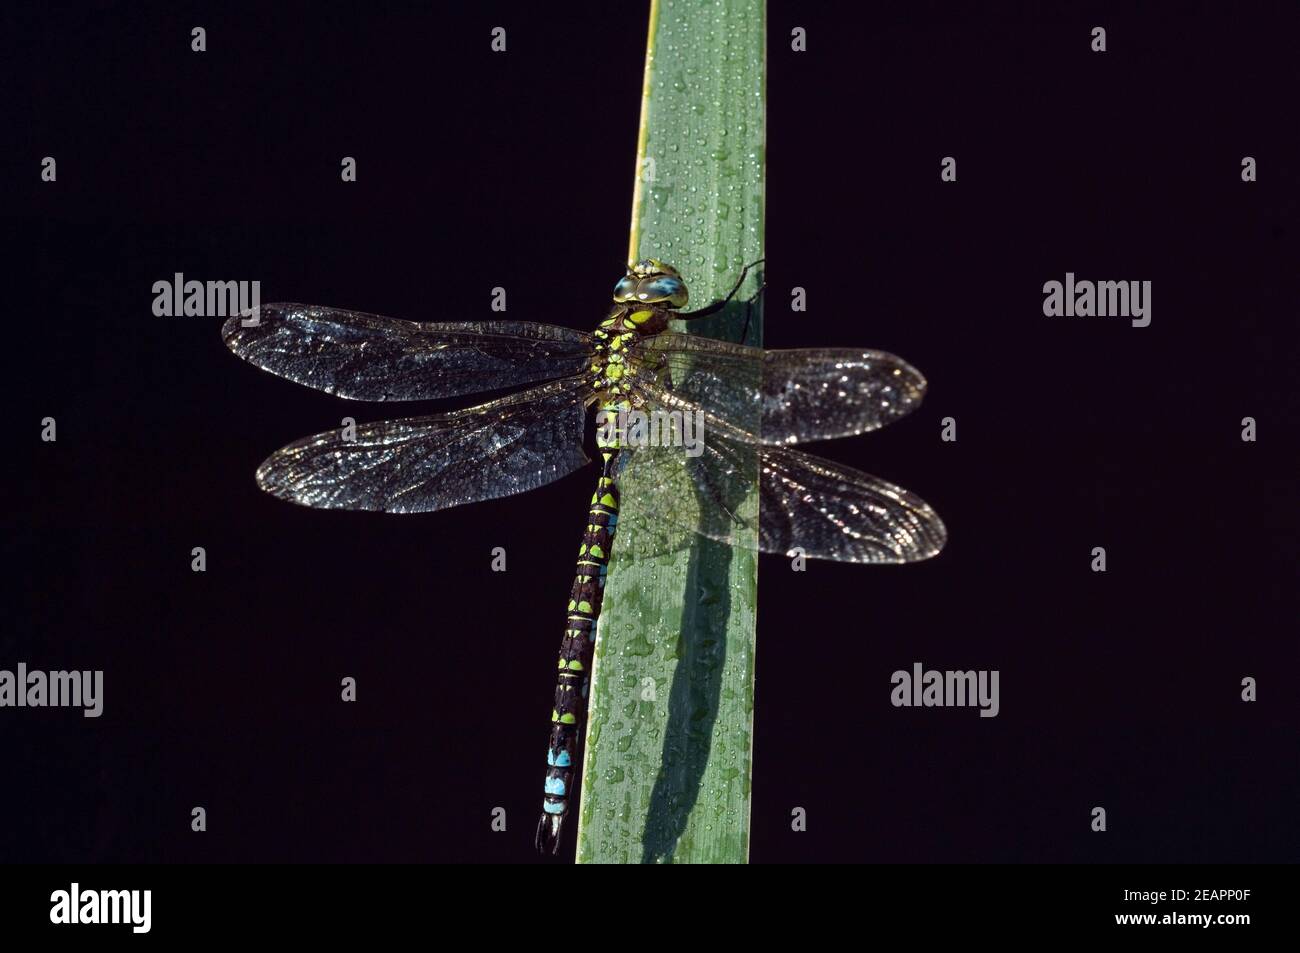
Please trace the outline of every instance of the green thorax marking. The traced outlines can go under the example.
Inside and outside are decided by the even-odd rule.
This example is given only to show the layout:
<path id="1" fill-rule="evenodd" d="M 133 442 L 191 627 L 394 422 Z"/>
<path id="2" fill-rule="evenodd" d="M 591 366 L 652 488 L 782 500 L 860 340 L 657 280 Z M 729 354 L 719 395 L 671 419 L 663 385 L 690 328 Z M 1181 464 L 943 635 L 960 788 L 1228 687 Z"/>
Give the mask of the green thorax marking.
<path id="1" fill-rule="evenodd" d="M 668 310 L 660 307 L 616 304 L 594 332 L 594 347 L 590 371 L 594 388 L 603 408 L 607 402 L 622 400 L 627 395 L 626 381 L 637 372 L 624 358 L 629 347 L 636 338 L 654 336 L 667 328 L 671 315 Z"/>

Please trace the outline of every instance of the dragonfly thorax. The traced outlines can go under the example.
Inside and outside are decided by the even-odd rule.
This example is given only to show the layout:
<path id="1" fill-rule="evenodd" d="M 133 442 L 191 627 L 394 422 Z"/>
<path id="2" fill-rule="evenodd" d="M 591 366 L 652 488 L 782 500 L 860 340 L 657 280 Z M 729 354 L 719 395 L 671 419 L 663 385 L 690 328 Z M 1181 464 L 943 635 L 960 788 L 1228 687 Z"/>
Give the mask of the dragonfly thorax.
<path id="1" fill-rule="evenodd" d="M 625 305 L 615 305 L 610 314 L 593 333 L 592 362 L 589 369 L 594 390 L 598 396 L 618 398 L 627 395 L 629 381 L 638 371 L 637 365 L 628 361 L 627 356 L 637 338 L 655 335 L 667 329 L 672 312 L 658 308 L 635 308 Z"/>

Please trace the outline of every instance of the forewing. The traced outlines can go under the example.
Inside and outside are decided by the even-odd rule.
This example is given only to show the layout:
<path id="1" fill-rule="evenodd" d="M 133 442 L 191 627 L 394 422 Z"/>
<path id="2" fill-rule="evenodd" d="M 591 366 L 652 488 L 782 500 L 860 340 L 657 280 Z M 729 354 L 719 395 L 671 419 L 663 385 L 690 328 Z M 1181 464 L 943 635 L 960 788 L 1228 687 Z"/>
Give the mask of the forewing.
<path id="1" fill-rule="evenodd" d="M 357 425 L 354 440 L 346 430 L 336 430 L 298 440 L 273 454 L 259 468 L 256 479 L 263 490 L 294 503 L 321 508 L 419 513 L 515 494 L 541 486 L 580 468 L 589 461 L 583 449 L 585 381 L 576 378 L 554 382 L 476 407 L 450 413 Z"/>
<path id="2" fill-rule="evenodd" d="M 921 402 L 927 384 L 920 372 L 893 354 L 865 349 L 807 349 L 767 351 L 698 336 L 665 332 L 637 343 L 631 355 L 639 370 L 652 372 L 661 361 L 670 373 L 672 390 L 764 444 L 791 444 L 854 435 L 877 429 L 913 411 Z"/>
<path id="3" fill-rule="evenodd" d="M 586 333 L 544 324 L 510 321 L 419 323 L 364 313 L 291 303 L 262 304 L 256 313 L 257 325 L 246 327 L 247 316 L 231 317 L 222 328 L 223 340 L 233 352 L 256 366 L 288 379 L 344 398 L 375 401 L 423 400 L 450 397 L 580 374 L 589 362 L 590 338 Z"/>

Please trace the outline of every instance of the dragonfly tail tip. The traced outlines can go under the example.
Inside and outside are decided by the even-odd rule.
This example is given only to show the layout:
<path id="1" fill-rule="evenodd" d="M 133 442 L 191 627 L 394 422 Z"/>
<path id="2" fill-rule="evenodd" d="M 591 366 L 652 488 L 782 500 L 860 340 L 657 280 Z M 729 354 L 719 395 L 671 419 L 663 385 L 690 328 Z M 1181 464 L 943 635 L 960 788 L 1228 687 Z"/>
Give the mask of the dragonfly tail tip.
<path id="1" fill-rule="evenodd" d="M 535 846 L 537 851 L 542 854 L 557 854 L 560 847 L 563 816 L 544 813 L 540 817 L 535 836 Z"/>

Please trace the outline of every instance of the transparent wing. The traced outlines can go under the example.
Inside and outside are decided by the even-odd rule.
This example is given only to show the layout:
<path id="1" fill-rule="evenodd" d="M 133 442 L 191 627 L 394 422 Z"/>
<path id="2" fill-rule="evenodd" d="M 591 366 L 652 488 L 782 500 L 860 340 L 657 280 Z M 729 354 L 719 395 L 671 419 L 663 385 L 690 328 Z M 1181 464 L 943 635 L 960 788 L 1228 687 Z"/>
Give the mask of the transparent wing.
<path id="1" fill-rule="evenodd" d="M 380 401 L 420 400 L 449 397 L 576 375 L 586 368 L 591 347 L 589 334 L 550 325 L 511 321 L 420 323 L 357 312 L 290 303 L 261 304 L 255 326 L 245 328 L 243 315 L 230 318 L 221 329 L 226 345 L 237 355 L 263 369 L 296 382 L 349 399 Z"/>
<path id="2" fill-rule="evenodd" d="M 412 513 L 433 511 L 472 502 L 515 494 L 541 486 L 580 468 L 589 460 L 583 450 L 585 379 L 575 378 L 548 384 L 482 405 L 450 413 L 357 425 L 354 439 L 346 439 L 342 429 L 303 438 L 277 451 L 262 464 L 256 475 L 261 489 L 300 505 L 324 508 Z"/>
<path id="3" fill-rule="evenodd" d="M 685 529 L 731 545 L 792 556 L 797 548 L 809 557 L 856 563 L 904 563 L 924 560 L 940 552 L 946 540 L 946 529 L 936 512 L 918 496 L 885 480 L 818 457 L 783 447 L 761 446 L 717 437 L 707 442 L 701 457 L 687 458 L 680 448 L 642 448 L 631 452 L 623 474 L 626 485 L 634 488 L 643 507 L 663 523 L 645 529 L 637 543 L 652 552 L 676 549 L 674 542 Z M 756 474 L 758 491 L 758 518 L 755 526 L 752 500 L 735 493 L 737 486 L 753 487 Z"/>
<path id="4" fill-rule="evenodd" d="M 760 499 L 760 550 L 788 554 L 800 547 L 811 557 L 863 563 L 903 563 L 920 561 L 938 554 L 947 540 L 946 528 L 937 514 L 924 500 L 903 488 L 871 475 L 815 456 L 784 448 L 764 447 L 761 452 Z"/>
<path id="5" fill-rule="evenodd" d="M 859 349 L 808 349 L 767 351 L 693 335 L 665 332 L 637 343 L 630 354 L 638 369 L 653 372 L 661 366 L 669 371 L 673 391 L 764 444 L 789 444 L 854 435 L 876 429 L 904 416 L 920 405 L 926 385 L 923 375 L 900 358 L 884 352 Z"/>
<path id="6" fill-rule="evenodd" d="M 643 530 L 642 537 L 662 536 L 667 542 L 648 542 L 652 550 L 675 549 L 672 539 L 685 528 L 709 538 L 770 553 L 791 554 L 797 547 L 810 557 L 861 563 L 899 563 L 923 560 L 938 553 L 946 541 L 946 529 L 935 511 L 916 495 L 883 479 L 786 447 L 757 444 L 751 436 L 681 397 L 639 377 L 632 384 L 648 405 L 694 415 L 704 424 L 693 445 L 646 447 L 629 451 L 624 469 L 625 489 L 636 495 L 646 511 L 662 515 L 662 527 Z"/>

